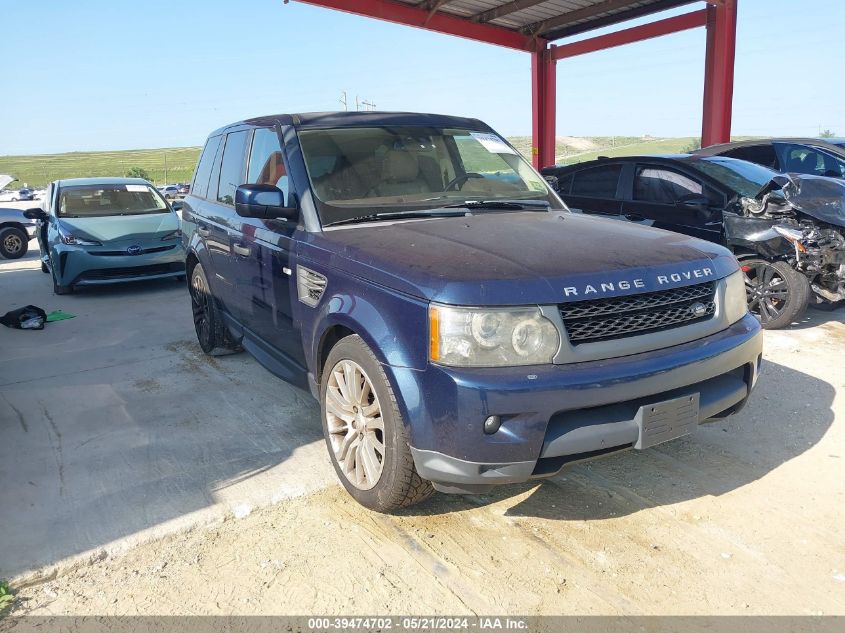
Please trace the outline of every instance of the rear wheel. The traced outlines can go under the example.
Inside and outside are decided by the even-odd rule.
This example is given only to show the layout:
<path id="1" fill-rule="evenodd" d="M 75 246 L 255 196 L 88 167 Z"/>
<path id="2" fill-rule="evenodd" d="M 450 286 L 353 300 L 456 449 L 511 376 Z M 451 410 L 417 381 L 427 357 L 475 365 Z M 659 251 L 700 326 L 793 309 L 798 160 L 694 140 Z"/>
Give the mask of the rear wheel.
<path id="1" fill-rule="evenodd" d="M 28 249 L 29 238 L 25 231 L 15 227 L 7 227 L 0 230 L 0 254 L 7 259 L 17 259 L 24 256 Z"/>
<path id="2" fill-rule="evenodd" d="M 349 494 L 365 507 L 381 512 L 389 512 L 418 503 L 433 494 L 433 486 L 417 474 L 410 450 L 407 429 L 399 411 L 396 400 L 383 368 L 370 349 L 358 335 L 343 338 L 329 353 L 322 376 L 320 398 L 324 434 L 331 459 L 337 474 Z"/>
<path id="3" fill-rule="evenodd" d="M 741 264 L 745 279 L 749 311 L 759 319 L 764 329 L 778 329 L 790 325 L 803 315 L 808 305 L 810 297 L 810 287 L 808 279 L 783 261 L 770 261 L 755 258 L 743 260 Z"/>
<path id="4" fill-rule="evenodd" d="M 232 338 L 225 324 L 221 313 L 211 293 L 209 284 L 202 265 L 198 263 L 194 266 L 191 276 L 190 290 L 193 316 L 197 337 L 201 348 L 205 353 L 209 354 L 217 348 L 222 348 L 239 351 L 240 347 Z"/>

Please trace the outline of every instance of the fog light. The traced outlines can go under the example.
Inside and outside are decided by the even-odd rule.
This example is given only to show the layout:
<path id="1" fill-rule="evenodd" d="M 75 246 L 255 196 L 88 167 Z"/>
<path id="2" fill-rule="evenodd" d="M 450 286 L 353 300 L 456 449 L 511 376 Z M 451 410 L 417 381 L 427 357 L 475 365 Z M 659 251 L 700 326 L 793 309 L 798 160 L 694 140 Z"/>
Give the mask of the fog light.
<path id="1" fill-rule="evenodd" d="M 484 421 L 483 428 L 485 434 L 492 434 L 496 433 L 499 429 L 501 425 L 501 417 L 494 415 L 490 416 Z"/>

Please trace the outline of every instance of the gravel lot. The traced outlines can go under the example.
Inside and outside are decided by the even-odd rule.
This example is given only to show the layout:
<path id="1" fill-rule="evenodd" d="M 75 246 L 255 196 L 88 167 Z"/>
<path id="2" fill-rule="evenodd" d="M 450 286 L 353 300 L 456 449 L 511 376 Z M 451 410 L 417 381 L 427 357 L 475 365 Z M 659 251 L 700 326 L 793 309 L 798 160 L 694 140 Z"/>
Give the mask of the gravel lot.
<path id="1" fill-rule="evenodd" d="M 244 354 L 205 359 L 196 351 L 184 289 L 172 283 L 79 294 L 55 302 L 33 256 L 17 262 L 0 261 L 0 285 L 7 309 L 28 302 L 77 313 L 75 320 L 50 325 L 43 333 L 0 331 L 0 576 L 16 576 L 17 614 L 517 614 L 845 614 L 845 396 L 843 312 L 814 313 L 791 331 L 766 333 L 765 370 L 750 406 L 729 421 L 701 427 L 692 436 L 643 452 L 631 452 L 575 467 L 543 483 L 502 488 L 484 496 L 439 496 L 398 516 L 375 515 L 354 504 L 335 481 L 320 439 L 317 409 L 307 395 L 283 385 Z"/>

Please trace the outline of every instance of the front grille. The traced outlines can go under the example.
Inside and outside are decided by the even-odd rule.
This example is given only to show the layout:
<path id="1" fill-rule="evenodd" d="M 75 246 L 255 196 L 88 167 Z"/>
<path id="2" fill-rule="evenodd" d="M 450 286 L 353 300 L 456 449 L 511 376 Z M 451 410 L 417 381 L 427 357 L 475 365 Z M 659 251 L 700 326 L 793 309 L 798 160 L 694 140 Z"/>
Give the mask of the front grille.
<path id="1" fill-rule="evenodd" d="M 88 251 L 88 254 L 94 256 L 127 256 L 128 254 L 126 249 L 122 250 L 112 250 Z M 178 245 L 174 243 L 174 244 L 156 247 L 144 248 L 135 255 L 139 255 L 162 252 L 174 249 Z"/>
<path id="2" fill-rule="evenodd" d="M 184 263 L 178 262 L 171 263 L 132 267 L 99 269 L 86 271 L 80 276 L 80 280 L 115 280 L 125 278 L 131 278 L 144 276 L 182 272 L 186 269 Z"/>
<path id="3" fill-rule="evenodd" d="M 559 308 L 571 345 L 609 340 L 668 329 L 709 319 L 715 312 L 715 282 L 706 282 L 699 284 L 661 291 L 618 297 L 560 304 Z M 696 314 L 691 308 L 696 304 L 702 304 L 705 310 Z"/>

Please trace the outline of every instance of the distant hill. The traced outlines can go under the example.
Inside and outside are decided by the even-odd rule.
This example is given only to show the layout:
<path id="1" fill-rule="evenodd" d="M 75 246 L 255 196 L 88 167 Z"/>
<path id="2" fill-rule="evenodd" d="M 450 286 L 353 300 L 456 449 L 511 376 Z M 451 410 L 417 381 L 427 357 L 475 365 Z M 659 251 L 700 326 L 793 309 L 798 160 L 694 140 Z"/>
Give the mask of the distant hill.
<path id="1" fill-rule="evenodd" d="M 0 173 L 16 175 L 21 187 L 24 183 L 32 187 L 41 187 L 54 180 L 63 178 L 97 176 L 122 176 L 133 167 L 144 168 L 157 185 L 190 181 L 200 152 L 199 146 L 178 148 L 150 149 L 101 152 L 79 152 L 55 154 L 20 156 L 0 156 Z M 678 153 L 690 148 L 699 141 L 697 137 L 659 138 L 647 136 L 637 137 L 581 137 L 559 136 L 556 143 L 556 164 L 566 164 L 592 160 L 600 156 L 617 156 L 641 154 Z M 524 156 L 531 158 L 531 138 L 527 136 L 516 136 L 508 139 Z M 737 140 L 751 137 L 733 137 Z"/>

